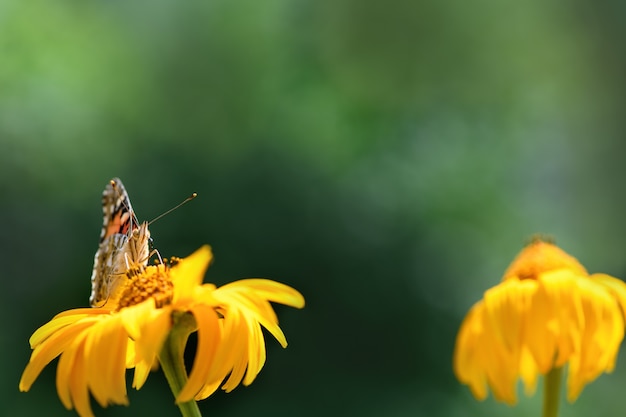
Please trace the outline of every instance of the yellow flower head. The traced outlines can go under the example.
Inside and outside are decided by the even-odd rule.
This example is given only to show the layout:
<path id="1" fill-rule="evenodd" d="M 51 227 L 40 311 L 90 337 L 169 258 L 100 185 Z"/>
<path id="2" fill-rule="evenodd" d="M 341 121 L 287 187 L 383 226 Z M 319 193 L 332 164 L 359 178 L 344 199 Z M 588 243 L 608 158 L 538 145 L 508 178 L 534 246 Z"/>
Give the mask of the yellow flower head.
<path id="1" fill-rule="evenodd" d="M 538 375 L 544 375 L 553 369 L 568 365 L 567 396 L 570 402 L 575 401 L 585 385 L 604 372 L 611 372 L 614 367 L 619 347 L 624 335 L 624 314 L 626 310 L 626 284 L 620 280 L 604 274 L 589 274 L 579 262 L 553 244 L 537 240 L 522 250 L 506 271 L 500 284 L 486 291 L 483 299 L 473 306 L 463 321 L 457 337 L 454 355 L 454 370 L 459 381 L 468 385 L 476 398 L 481 400 L 487 397 L 487 387 L 491 388 L 496 399 L 512 405 L 516 402 L 516 383 L 521 377 L 528 396 L 534 392 Z"/>
<path id="2" fill-rule="evenodd" d="M 140 389 L 160 355 L 166 339 L 181 321 L 191 322 L 199 334 L 195 360 L 187 381 L 177 395 L 177 402 L 205 399 L 220 387 L 229 392 L 242 382 L 246 385 L 251 383 L 264 365 L 265 347 L 261 326 L 265 328 L 286 348 L 287 343 L 269 301 L 300 308 L 305 305 L 302 295 L 288 286 L 266 279 L 248 279 L 234 282 L 218 288 L 211 284 L 202 284 L 204 274 L 212 258 L 210 248 L 205 246 L 170 268 L 162 264 L 128 272 L 128 284 L 123 291 L 116 309 L 103 309 L 93 308 L 69 310 L 56 316 L 32 335 L 29 341 L 33 352 L 21 378 L 19 386 L 21 391 L 28 391 L 44 367 L 59 355 L 56 383 L 59 397 L 67 409 L 75 408 L 82 417 L 93 416 L 89 399 L 89 392 L 102 407 L 111 404 L 127 404 L 125 368 L 134 368 L 133 388 Z"/>

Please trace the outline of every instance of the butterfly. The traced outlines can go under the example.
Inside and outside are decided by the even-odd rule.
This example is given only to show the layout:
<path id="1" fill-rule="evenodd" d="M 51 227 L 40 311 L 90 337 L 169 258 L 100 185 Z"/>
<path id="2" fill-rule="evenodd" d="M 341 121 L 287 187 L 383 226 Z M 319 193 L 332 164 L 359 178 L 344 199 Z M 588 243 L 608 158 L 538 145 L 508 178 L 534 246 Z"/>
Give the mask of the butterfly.
<path id="1" fill-rule="evenodd" d="M 115 308 L 121 292 L 127 279 L 128 273 L 134 268 L 146 266 L 150 257 L 150 233 L 148 229 L 148 222 L 139 223 L 132 208 L 129 197 L 120 179 L 115 177 L 105 188 L 102 195 L 103 223 L 98 250 L 95 253 L 93 270 L 91 278 L 92 288 L 89 304 L 93 307 Z"/>

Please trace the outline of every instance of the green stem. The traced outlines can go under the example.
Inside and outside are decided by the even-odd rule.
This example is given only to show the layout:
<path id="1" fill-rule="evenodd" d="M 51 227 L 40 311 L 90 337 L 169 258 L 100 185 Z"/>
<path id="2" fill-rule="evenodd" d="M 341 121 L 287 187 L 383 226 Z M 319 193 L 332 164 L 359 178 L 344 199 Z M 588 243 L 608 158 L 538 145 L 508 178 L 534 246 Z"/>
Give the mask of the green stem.
<path id="1" fill-rule="evenodd" d="M 544 389 L 543 408 L 542 417 L 557 417 L 558 413 L 560 394 L 560 388 L 562 376 L 562 367 L 558 367 L 550 370 L 544 377 Z"/>
<path id="2" fill-rule="evenodd" d="M 184 352 L 188 337 L 196 328 L 195 320 L 191 314 L 184 313 L 173 316 L 173 325 L 171 330 L 165 341 L 159 356 L 159 360 L 166 378 L 175 397 L 178 395 L 187 380 L 187 374 L 184 362 Z M 191 400 L 186 402 L 177 403 L 183 417 L 202 417 L 195 400 Z"/>

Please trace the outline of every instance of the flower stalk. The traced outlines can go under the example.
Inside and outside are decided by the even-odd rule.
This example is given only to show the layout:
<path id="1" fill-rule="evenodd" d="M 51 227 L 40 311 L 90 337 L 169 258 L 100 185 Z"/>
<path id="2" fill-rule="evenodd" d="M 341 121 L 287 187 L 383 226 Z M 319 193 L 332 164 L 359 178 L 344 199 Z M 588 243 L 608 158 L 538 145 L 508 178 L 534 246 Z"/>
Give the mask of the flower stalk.
<path id="1" fill-rule="evenodd" d="M 543 408 L 542 417 L 557 417 L 558 415 L 561 382 L 562 378 L 562 367 L 553 367 L 544 377 L 544 389 Z"/>
<path id="2" fill-rule="evenodd" d="M 195 331 L 197 326 L 192 314 L 175 312 L 172 318 L 173 322 L 173 326 L 164 343 L 159 356 L 160 363 L 174 397 L 176 398 L 188 379 L 184 361 L 184 351 L 189 335 Z M 196 401 L 192 399 L 185 402 L 176 402 L 183 417 L 202 417 Z"/>

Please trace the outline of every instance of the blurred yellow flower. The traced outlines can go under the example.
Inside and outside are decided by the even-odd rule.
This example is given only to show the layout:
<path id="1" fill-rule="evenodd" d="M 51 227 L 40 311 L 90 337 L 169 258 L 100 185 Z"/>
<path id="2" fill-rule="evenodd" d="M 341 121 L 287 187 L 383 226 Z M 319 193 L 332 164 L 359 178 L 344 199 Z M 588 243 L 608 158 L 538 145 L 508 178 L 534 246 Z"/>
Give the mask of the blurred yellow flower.
<path id="1" fill-rule="evenodd" d="M 579 262 L 553 244 L 536 240 L 522 251 L 507 269 L 500 284 L 486 291 L 483 299 L 473 306 L 463 321 L 457 337 L 454 355 L 454 371 L 460 382 L 467 384 L 478 400 L 486 399 L 488 386 L 493 391 L 495 398 L 511 405 L 516 403 L 516 385 L 519 378 L 523 381 L 528 396 L 534 392 L 538 375 L 542 375 L 568 364 L 567 397 L 570 402 L 575 401 L 584 387 L 604 372 L 611 372 L 615 364 L 619 347 L 624 335 L 624 314 L 626 310 L 626 284 L 620 280 L 604 274 L 589 274 Z"/>
<path id="2" fill-rule="evenodd" d="M 206 398 L 220 387 L 229 392 L 242 382 L 246 385 L 252 383 L 265 362 L 265 346 L 261 326 L 265 328 L 286 348 L 287 342 L 269 301 L 299 308 L 305 306 L 302 295 L 288 286 L 266 279 L 249 279 L 237 281 L 218 288 L 211 284 L 202 284 L 204 274 L 212 258 L 210 247 L 204 246 L 187 258 L 178 261 L 171 269 L 162 264 L 130 271 L 128 284 L 115 310 L 92 308 L 69 310 L 58 315 L 35 332 L 30 339 L 33 352 L 20 381 L 19 389 L 27 392 L 44 367 L 60 354 L 56 382 L 59 397 L 67 409 L 74 407 L 81 417 L 94 416 L 90 406 L 89 391 L 101 406 L 128 403 L 125 382 L 125 368 L 134 368 L 133 388 L 140 389 L 159 358 L 165 371 L 166 366 L 161 357 L 165 341 L 176 329 L 177 324 L 186 318 L 199 333 L 195 359 L 188 379 L 179 387 L 176 399 L 178 403 Z M 182 338 L 183 349 L 189 332 Z"/>

